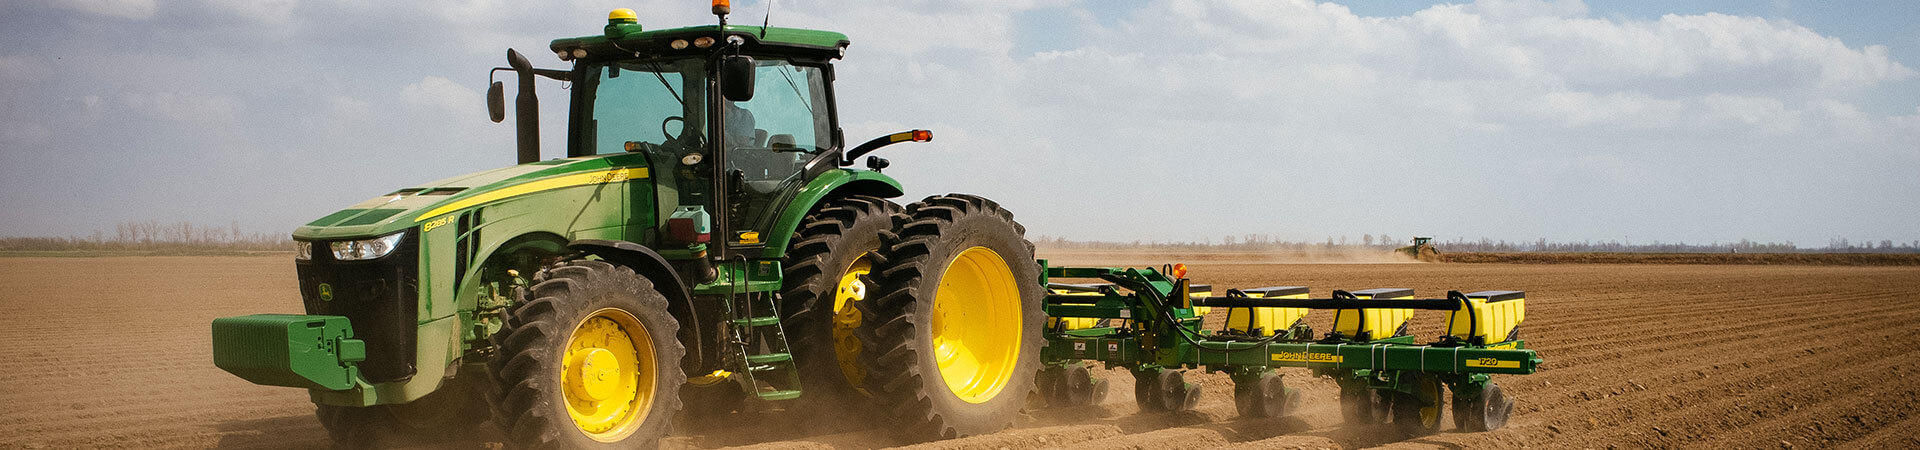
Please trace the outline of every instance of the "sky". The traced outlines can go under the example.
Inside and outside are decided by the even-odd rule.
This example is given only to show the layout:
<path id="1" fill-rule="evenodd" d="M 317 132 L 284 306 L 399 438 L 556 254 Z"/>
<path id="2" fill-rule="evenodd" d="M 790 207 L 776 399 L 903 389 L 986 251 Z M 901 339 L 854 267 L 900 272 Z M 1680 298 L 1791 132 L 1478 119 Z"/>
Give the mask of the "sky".
<path id="1" fill-rule="evenodd" d="M 853 43 L 836 68 L 840 116 L 850 142 L 910 128 L 932 129 L 935 142 L 882 149 L 912 200 L 949 191 L 982 194 L 1007 206 L 1031 233 L 1079 240 L 1210 241 L 1253 233 L 1291 241 L 1368 234 L 1476 239 L 1709 243 L 1747 239 L 1818 247 L 1833 239 L 1909 242 L 1920 239 L 1920 31 L 1920 2 L 1480 0 L 1475 2 L 1250 0 L 1021 0 L 1007 1 L 789 0 L 772 4 L 772 25 L 843 31 Z M 705 1 L 602 1 L 0 0 L 0 236 L 86 236 L 128 222 L 191 222 L 279 233 L 367 198 L 445 177 L 508 165 L 514 161 L 512 125 L 488 122 L 483 101 L 489 68 L 504 65 L 504 48 L 518 48 L 543 67 L 569 67 L 545 50 L 550 39 L 599 33 L 609 9 L 630 6 L 649 29 L 712 23 Z M 545 157 L 563 156 L 566 91 L 560 83 L 541 83 Z M 759 23 L 769 4 L 736 0 L 733 23 Z"/>

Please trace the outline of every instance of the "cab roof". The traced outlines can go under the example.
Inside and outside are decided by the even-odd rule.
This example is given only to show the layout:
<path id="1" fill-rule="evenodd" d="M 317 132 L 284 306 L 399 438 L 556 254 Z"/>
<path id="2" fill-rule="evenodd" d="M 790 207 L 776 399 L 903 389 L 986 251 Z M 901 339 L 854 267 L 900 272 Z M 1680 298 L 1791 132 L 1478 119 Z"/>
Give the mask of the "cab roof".
<path id="1" fill-rule="evenodd" d="M 552 40 L 550 49 L 563 55 L 562 59 L 597 59 L 605 57 L 632 57 L 636 53 L 646 55 L 703 54 L 711 49 L 698 47 L 693 43 L 702 36 L 716 39 L 713 45 L 724 45 L 724 40 L 719 37 L 723 29 L 719 24 L 656 30 L 643 30 L 639 24 L 623 24 L 610 24 L 604 34 Z M 823 59 L 836 59 L 843 55 L 849 41 L 844 34 L 835 32 L 792 28 L 728 25 L 723 28 L 725 36 L 743 38 L 742 51 L 746 53 L 765 53 L 809 57 Z M 585 49 L 586 57 L 576 57 L 575 49 Z M 681 49 L 674 49 L 674 41 L 686 41 Z"/>

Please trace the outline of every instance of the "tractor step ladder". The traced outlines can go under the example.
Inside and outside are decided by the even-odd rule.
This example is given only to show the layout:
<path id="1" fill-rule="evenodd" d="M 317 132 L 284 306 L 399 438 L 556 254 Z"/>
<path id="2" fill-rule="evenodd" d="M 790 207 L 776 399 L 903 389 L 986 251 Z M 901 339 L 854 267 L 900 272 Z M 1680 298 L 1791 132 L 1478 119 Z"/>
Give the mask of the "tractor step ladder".
<path id="1" fill-rule="evenodd" d="M 798 398 L 802 393 L 799 375 L 772 294 L 768 292 L 736 294 L 726 302 L 730 315 L 737 318 L 728 321 L 735 346 L 738 353 L 743 387 L 764 400 L 784 400 Z M 747 311 L 732 311 L 740 294 L 747 298 Z"/>

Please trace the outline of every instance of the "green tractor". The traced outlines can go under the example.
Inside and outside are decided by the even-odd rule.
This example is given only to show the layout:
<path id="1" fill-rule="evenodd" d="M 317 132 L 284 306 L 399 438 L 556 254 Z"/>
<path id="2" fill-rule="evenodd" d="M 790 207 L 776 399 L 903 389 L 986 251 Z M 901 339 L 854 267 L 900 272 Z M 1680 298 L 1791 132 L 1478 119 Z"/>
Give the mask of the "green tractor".
<path id="1" fill-rule="evenodd" d="M 1426 236 L 1418 236 L 1412 239 L 1411 245 L 1396 249 L 1396 252 L 1404 253 L 1411 258 L 1420 261 L 1436 261 L 1438 258 L 1438 252 L 1436 247 L 1432 243 L 1432 237 Z"/>
<path id="2" fill-rule="evenodd" d="M 1044 342 L 1041 274 L 1022 226 L 994 201 L 968 195 L 933 196 L 903 207 L 888 199 L 903 195 L 900 183 L 881 173 L 888 161 L 865 155 L 887 144 L 930 141 L 927 130 L 904 131 L 848 147 L 838 123 L 832 62 L 842 57 L 849 40 L 835 32 L 726 24 L 726 1 L 714 2 L 719 25 L 645 30 L 631 9 L 614 10 L 600 34 L 552 41 L 551 48 L 571 69 L 535 69 L 521 53 L 508 49 L 509 70 L 518 78 L 516 111 L 519 164 L 403 188 L 320 218 L 295 230 L 297 277 L 306 315 L 264 314 L 215 319 L 212 330 L 215 365 L 256 384 L 306 388 L 330 437 L 348 446 L 383 445 L 399 437 L 454 438 L 491 419 L 517 447 L 558 448 L 655 446 L 681 412 L 724 411 L 758 398 L 840 415 L 873 410 L 917 438 L 982 434 L 1007 428 L 1034 390 Z M 538 77 L 570 83 L 566 158 L 540 160 L 535 82 Z M 488 97 L 494 122 L 504 120 L 503 83 L 493 82 Z"/>

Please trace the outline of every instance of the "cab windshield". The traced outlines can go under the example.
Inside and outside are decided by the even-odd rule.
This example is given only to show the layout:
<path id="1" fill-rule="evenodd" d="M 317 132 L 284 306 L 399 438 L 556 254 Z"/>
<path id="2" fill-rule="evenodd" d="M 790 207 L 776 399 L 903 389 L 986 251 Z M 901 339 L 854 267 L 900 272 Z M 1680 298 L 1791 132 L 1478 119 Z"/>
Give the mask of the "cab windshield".
<path id="1" fill-rule="evenodd" d="M 589 99 L 579 142 L 581 155 L 612 154 L 633 150 L 664 148 L 683 152 L 699 150 L 706 141 L 705 107 L 708 76 L 704 59 L 694 58 L 629 60 L 594 65 L 584 69 L 583 94 Z"/>
<path id="2" fill-rule="evenodd" d="M 730 238 L 768 231 L 775 217 L 804 183 L 808 162 L 834 156 L 826 67 L 773 58 L 758 59 L 754 66 L 754 93 L 749 101 L 724 100 L 711 110 L 706 103 L 720 97 L 709 92 L 710 62 L 702 58 L 662 58 L 601 62 L 581 67 L 575 115 L 586 119 L 577 121 L 575 156 L 633 153 L 646 155 L 660 219 L 664 220 L 678 208 L 725 208 L 724 221 Z M 707 198 L 720 174 L 726 174 L 730 191 L 722 203 Z M 725 117 L 725 127 L 711 122 L 715 112 Z M 740 239 L 733 244 L 755 245 L 758 239 Z M 716 150 L 725 156 L 717 160 L 708 154 Z M 716 140 L 725 148 L 712 148 Z"/>

